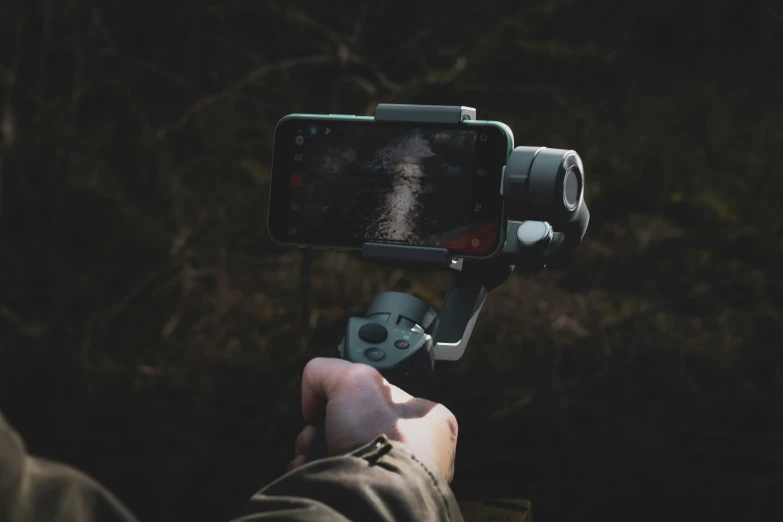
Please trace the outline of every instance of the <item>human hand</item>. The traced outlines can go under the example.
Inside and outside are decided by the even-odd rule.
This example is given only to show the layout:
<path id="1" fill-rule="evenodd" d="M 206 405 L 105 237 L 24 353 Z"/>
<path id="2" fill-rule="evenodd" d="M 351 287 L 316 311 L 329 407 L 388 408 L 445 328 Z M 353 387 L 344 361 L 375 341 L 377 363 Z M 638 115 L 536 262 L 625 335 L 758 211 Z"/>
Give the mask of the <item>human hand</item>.
<path id="1" fill-rule="evenodd" d="M 456 417 L 444 405 L 412 396 L 387 381 L 378 371 L 370 366 L 333 358 L 314 358 L 304 368 L 302 387 L 302 414 L 308 424 L 297 437 L 294 458 L 289 465 L 289 471 L 306 463 L 309 451 L 317 432 L 316 424 L 325 426 L 328 455 L 332 456 L 347 453 L 369 442 L 374 438 L 384 433 L 388 439 L 403 443 L 417 459 L 437 470 L 450 482 L 453 478 L 458 428 Z"/>

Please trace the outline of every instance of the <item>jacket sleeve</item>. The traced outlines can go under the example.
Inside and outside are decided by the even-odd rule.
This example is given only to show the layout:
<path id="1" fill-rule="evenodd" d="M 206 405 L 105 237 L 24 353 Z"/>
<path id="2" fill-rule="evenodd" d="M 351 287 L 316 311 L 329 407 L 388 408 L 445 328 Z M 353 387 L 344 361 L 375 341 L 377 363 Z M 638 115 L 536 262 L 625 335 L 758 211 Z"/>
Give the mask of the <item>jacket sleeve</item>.
<path id="1" fill-rule="evenodd" d="M 0 412 L 0 522 L 28 521 L 97 522 L 138 522 L 129 511 L 112 493 L 88 476 L 68 466 L 29 455 L 19 434 L 8 424 Z"/>
<path id="2" fill-rule="evenodd" d="M 389 441 L 385 436 L 381 436 L 348 455 L 315 461 L 286 474 L 254 495 L 233 522 L 258 522 L 270 520 L 295 522 L 330 521 L 392 522 L 407 521 L 438 521 L 463 522 L 457 501 L 445 480 L 439 473 L 420 462 L 399 443 Z"/>

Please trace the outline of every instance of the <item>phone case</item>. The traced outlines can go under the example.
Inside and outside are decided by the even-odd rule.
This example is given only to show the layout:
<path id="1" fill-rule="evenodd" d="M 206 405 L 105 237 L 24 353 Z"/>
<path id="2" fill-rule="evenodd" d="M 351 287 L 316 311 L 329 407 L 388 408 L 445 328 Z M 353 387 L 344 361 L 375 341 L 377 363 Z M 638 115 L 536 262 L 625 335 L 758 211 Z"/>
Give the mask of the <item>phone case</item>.
<path id="1" fill-rule="evenodd" d="M 293 119 L 299 119 L 333 121 L 375 121 L 375 117 L 343 114 L 315 114 L 293 113 L 283 117 L 276 125 L 274 136 L 277 136 L 277 129 L 283 122 Z M 505 214 L 505 203 L 501 200 L 501 215 L 500 240 L 496 249 L 491 253 L 479 256 L 460 254 L 453 256 L 463 259 L 488 259 L 499 255 L 503 249 L 506 235 L 507 221 Z M 505 135 L 507 139 L 506 159 L 514 149 L 514 139 L 512 130 L 505 124 L 499 121 L 481 120 L 466 120 L 460 123 L 467 126 L 474 125 L 491 125 L 500 129 Z M 277 244 L 302 248 L 311 248 L 319 250 L 340 251 L 361 251 L 361 247 L 340 247 L 283 242 L 276 240 L 267 228 L 268 235 Z M 407 245 L 398 245 L 402 247 L 419 248 L 415 246 Z M 267 227 L 269 223 L 269 215 L 267 221 Z M 270 190 L 270 201 L 272 195 Z M 276 150 L 273 143 L 273 150 Z M 501 176 L 501 185 L 503 180 Z"/>

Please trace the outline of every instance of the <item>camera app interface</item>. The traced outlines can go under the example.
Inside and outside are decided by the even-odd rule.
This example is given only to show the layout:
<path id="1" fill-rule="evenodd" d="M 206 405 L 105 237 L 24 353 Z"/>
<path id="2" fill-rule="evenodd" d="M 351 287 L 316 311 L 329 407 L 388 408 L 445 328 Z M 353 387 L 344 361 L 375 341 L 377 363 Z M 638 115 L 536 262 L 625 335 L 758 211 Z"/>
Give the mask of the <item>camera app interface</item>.
<path id="1" fill-rule="evenodd" d="M 365 241 L 449 248 L 460 253 L 481 253 L 494 249 L 498 242 L 499 208 L 499 176 L 487 176 L 493 166 L 480 164 L 481 144 L 488 141 L 488 135 L 469 129 L 414 128 L 403 126 L 320 121 L 306 125 L 296 124 L 290 139 L 290 158 L 280 167 L 288 177 L 287 228 L 284 240 L 296 243 L 360 247 Z"/>

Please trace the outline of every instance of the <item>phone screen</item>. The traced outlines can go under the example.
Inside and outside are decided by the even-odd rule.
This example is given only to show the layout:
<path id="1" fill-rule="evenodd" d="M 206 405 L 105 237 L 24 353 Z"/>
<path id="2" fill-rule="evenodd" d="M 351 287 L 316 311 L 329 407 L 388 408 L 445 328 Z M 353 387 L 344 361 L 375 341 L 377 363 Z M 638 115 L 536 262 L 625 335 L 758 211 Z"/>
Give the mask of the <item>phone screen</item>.
<path id="1" fill-rule="evenodd" d="M 276 129 L 270 193 L 269 232 L 276 241 L 290 244 L 358 249 L 366 242 L 447 248 L 453 253 L 477 256 L 492 254 L 499 246 L 502 220 L 501 176 L 508 154 L 508 136 L 501 127 L 490 124 L 431 124 L 296 117 L 282 120 Z"/>

